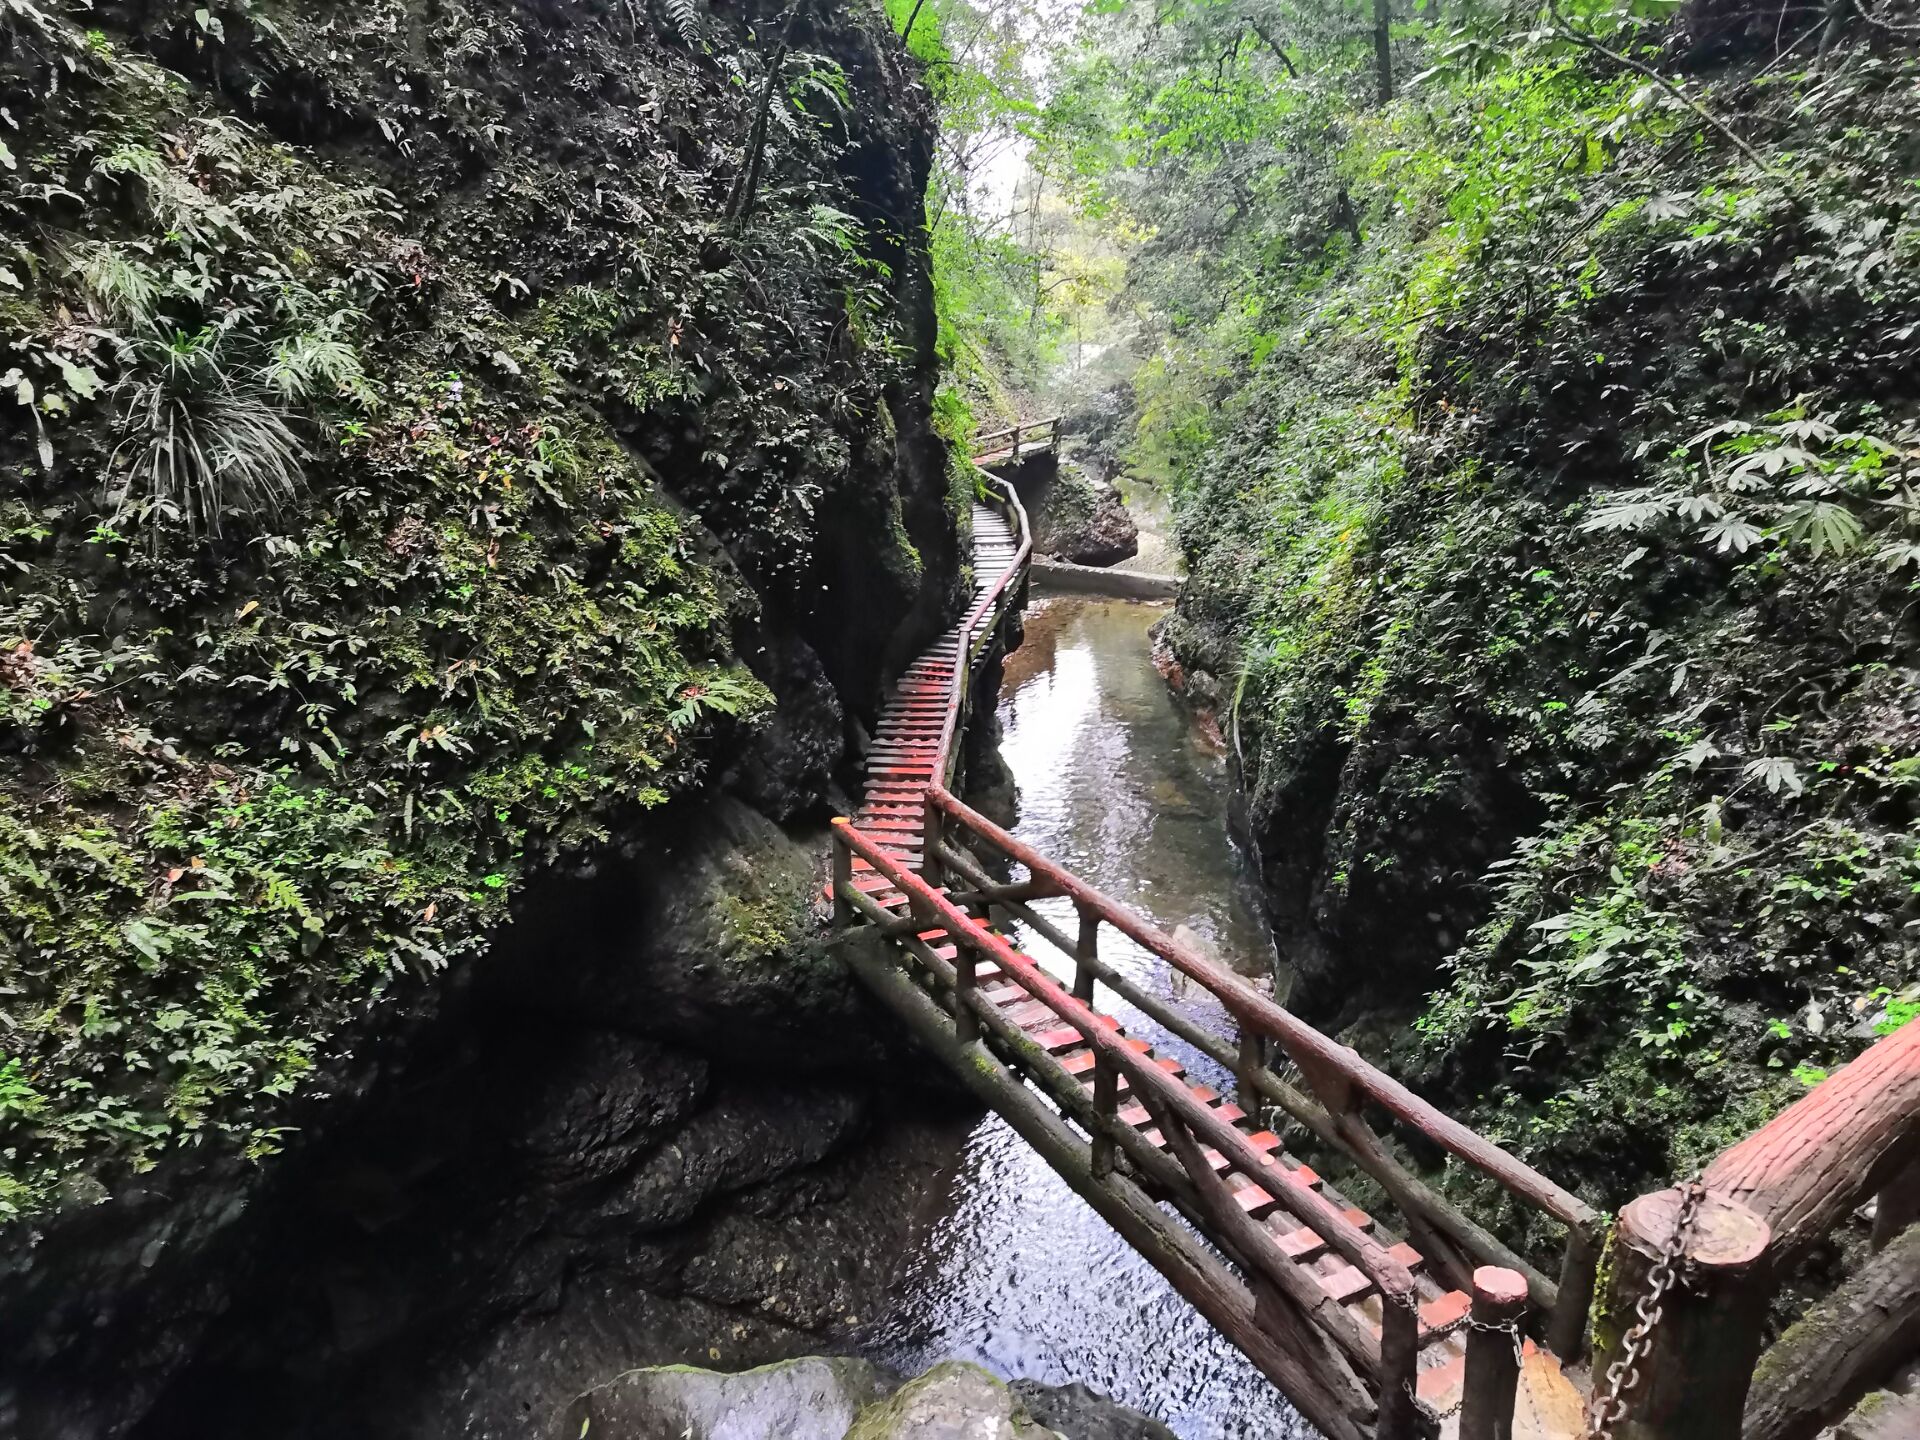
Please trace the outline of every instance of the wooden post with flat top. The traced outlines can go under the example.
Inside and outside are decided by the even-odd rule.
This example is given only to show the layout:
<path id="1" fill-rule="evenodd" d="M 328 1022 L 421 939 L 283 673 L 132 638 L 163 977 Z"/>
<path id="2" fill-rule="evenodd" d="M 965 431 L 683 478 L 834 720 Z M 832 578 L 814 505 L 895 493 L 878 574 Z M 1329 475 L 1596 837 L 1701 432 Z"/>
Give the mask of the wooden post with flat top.
<path id="1" fill-rule="evenodd" d="M 1515 1403 L 1520 1370 L 1520 1325 L 1530 1294 L 1525 1276 L 1502 1267 L 1480 1266 L 1472 1274 L 1471 1327 L 1466 1338 L 1465 1372 L 1458 1440 L 1512 1440 Z"/>
<path id="2" fill-rule="evenodd" d="M 842 928 L 852 924 L 855 911 L 845 897 L 844 890 L 851 886 L 853 854 L 850 848 L 836 836 L 832 846 L 831 873 L 833 916 L 835 926 Z M 850 823 L 844 817 L 834 820 L 837 827 Z"/>
<path id="3" fill-rule="evenodd" d="M 1763 1261 L 1772 1235 L 1766 1222 L 1746 1206 L 1709 1190 L 1701 1201 L 1682 1248 L 1674 1282 L 1659 1300 L 1659 1314 L 1622 1392 L 1626 1413 L 1613 1427 L 1614 1440 L 1740 1440 L 1742 1410 L 1761 1344 L 1768 1291 Z M 1678 1187 L 1637 1198 L 1622 1209 L 1613 1235 L 1610 1271 L 1593 1369 L 1595 1395 L 1607 1393 L 1611 1368 L 1621 1357 L 1623 1338 L 1638 1321 L 1637 1307 L 1673 1238 L 1685 1191 Z"/>
<path id="4" fill-rule="evenodd" d="M 1090 906 L 1077 906 L 1079 926 L 1075 951 L 1076 966 L 1071 994 L 1077 999 L 1089 1003 L 1093 1002 L 1096 977 L 1092 962 L 1097 959 L 1098 929 L 1101 917 Z"/>

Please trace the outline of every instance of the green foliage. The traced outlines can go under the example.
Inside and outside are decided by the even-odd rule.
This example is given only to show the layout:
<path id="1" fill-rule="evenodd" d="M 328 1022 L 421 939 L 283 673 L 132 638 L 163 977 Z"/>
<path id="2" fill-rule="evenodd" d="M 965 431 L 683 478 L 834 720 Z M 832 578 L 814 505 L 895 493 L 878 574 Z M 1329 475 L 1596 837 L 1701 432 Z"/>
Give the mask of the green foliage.
<path id="1" fill-rule="evenodd" d="M 1011 420 L 1023 412 L 1023 396 L 1039 389 L 1058 360 L 1065 327 L 1064 308 L 1074 300 L 1055 256 L 1034 241 L 1035 193 L 1004 197 L 982 188 L 981 171 L 993 172 L 1011 148 L 1024 142 L 1037 112 L 1026 37 L 1050 21 L 1023 0 L 887 0 L 887 13 L 897 30 L 912 22 L 908 48 L 924 65 L 940 116 L 940 144 L 926 202 L 942 376 L 943 432 L 963 445 L 974 430 L 976 406 Z M 948 37 L 962 37 L 954 49 Z"/>
<path id="2" fill-rule="evenodd" d="M 893 276 L 843 169 L 854 105 L 848 75 L 826 55 L 789 54 L 751 222 L 729 227 L 711 202 L 740 161 L 772 49 L 698 6 L 696 38 L 637 40 L 643 6 L 558 27 L 534 45 L 511 7 L 451 4 L 434 11 L 424 48 L 382 7 L 201 7 L 166 2 L 83 35 L 53 7 L 0 0 L 0 84 L 18 96 L 0 160 L 0 405 L 14 422 L 0 446 L 0 747 L 0 1219 L 96 1197 L 189 1144 L 271 1153 L 295 1095 L 359 1026 L 484 949 L 533 874 L 631 838 L 643 813 L 695 788 L 772 703 L 729 646 L 759 601 L 819 605 L 819 518 L 895 464 L 884 396 L 902 378 Z M 385 153 L 306 148 L 316 116 L 353 118 Z M 243 74 L 261 129 L 222 114 L 227 79 Z"/>
<path id="3" fill-rule="evenodd" d="M 1287 908 L 1333 952 L 1365 957 L 1373 1001 L 1425 1007 L 1418 1069 L 1469 1116 L 1566 1175 L 1603 1178 L 1614 1199 L 1701 1157 L 1859 1048 L 1914 984 L 1913 733 L 1895 696 L 1910 665 L 1919 413 L 1883 379 L 1920 361 L 1920 212 L 1908 176 L 1920 72 L 1906 46 L 1877 50 L 1851 34 L 1817 61 L 1815 32 L 1787 25 L 1763 56 L 1678 76 L 1668 15 L 1596 0 L 1546 14 L 1478 4 L 1395 16 L 1390 104 L 1355 6 L 1254 3 L 1096 8 L 1084 41 L 1057 66 L 1038 136 L 1038 160 L 1128 246 L 1128 296 L 1149 318 L 1126 457 L 1136 471 L 1173 491 L 1190 577 L 1168 635 L 1187 667 L 1217 679 L 1266 860 Z M 1596 38 L 1661 78 L 1605 57 L 1584 40 Z"/>

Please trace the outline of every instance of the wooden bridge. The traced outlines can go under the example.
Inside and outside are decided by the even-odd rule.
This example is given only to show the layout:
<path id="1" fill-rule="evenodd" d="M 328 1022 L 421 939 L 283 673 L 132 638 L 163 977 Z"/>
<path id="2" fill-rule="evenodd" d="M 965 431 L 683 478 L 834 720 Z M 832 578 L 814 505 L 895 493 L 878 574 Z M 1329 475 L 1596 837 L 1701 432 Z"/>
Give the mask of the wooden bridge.
<path id="1" fill-rule="evenodd" d="M 1012 426 L 980 435 L 975 441 L 975 465 L 986 468 L 1015 464 L 1038 455 L 1053 453 L 1059 449 L 1061 416 L 1046 419 L 1018 422 Z"/>
<path id="2" fill-rule="evenodd" d="M 903 677 L 880 717 L 858 814 L 836 822 L 832 894 L 840 923 L 869 925 L 890 943 L 842 947 L 864 983 L 1333 1440 L 1612 1436 L 1651 1440 L 1736 1440 L 1758 1352 L 1767 1298 L 1788 1259 L 1871 1195 L 1905 1224 L 1920 1206 L 1920 1024 L 1898 1033 L 1745 1143 L 1778 1163 L 1729 1154 L 1698 1196 L 1677 1189 L 1638 1200 L 1621 1215 L 1608 1295 L 1592 1303 L 1606 1225 L 1593 1208 L 1303 1022 L 1256 988 L 1046 859 L 957 799 L 963 736 L 980 667 L 1009 643 L 1024 594 L 1032 544 L 1018 498 L 1007 485 L 973 508 L 974 586 L 970 609 Z M 1515 1252 L 1396 1160 L 1374 1119 L 1422 1141 L 1560 1227 L 1564 1240 L 1552 1275 Z M 1216 997 L 1238 1027 L 1233 1037 L 1211 1034 L 1100 957 L 1101 927 L 1116 930 Z M 1808 1440 L 1849 1387 L 1832 1382 L 1833 1359 L 1800 1355 L 1828 1379 L 1819 1405 L 1753 1387 L 1771 1409 L 1747 1440 Z M 1100 1008 L 1105 990 L 1235 1076 L 1233 1095 L 1222 1094 Z M 1367 1214 L 1287 1147 L 1283 1126 L 1344 1173 L 1368 1179 L 1390 1214 Z M 1016 949 L 1001 928 L 1015 920 L 1054 953 L 1043 959 Z M 1887 1358 L 1885 1342 L 1851 1347 L 1853 1380 Z M 1067 898 L 1077 921 L 1070 933 L 1033 908 L 1042 899 Z M 1606 1317 L 1634 1316 L 1650 1294 L 1655 1322 L 1637 1334 Z M 1584 1362 L 1591 1329 L 1603 1352 L 1591 1372 Z M 1772 1238 L 1785 1215 L 1791 1242 Z"/>

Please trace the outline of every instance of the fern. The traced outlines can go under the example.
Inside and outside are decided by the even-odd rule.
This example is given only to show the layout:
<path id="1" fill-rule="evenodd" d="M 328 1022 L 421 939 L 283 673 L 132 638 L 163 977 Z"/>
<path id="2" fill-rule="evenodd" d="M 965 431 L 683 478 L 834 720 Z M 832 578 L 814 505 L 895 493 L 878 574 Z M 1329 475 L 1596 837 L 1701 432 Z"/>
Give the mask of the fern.
<path id="1" fill-rule="evenodd" d="M 801 133 L 790 99 L 788 103 L 777 103 L 770 106 L 770 114 L 778 123 L 781 129 L 790 140 L 799 140 Z"/>
<path id="2" fill-rule="evenodd" d="M 671 25 L 683 42 L 691 49 L 700 50 L 705 48 L 704 18 L 696 0 L 662 0 Z"/>
<path id="3" fill-rule="evenodd" d="M 808 95 L 820 96 L 844 123 L 849 118 L 851 95 L 844 69 L 829 57 L 804 52 L 792 56 L 789 63 L 797 62 L 805 67 L 802 73 L 788 83 L 787 96 L 802 114 L 812 114 L 805 100 Z"/>
<path id="4" fill-rule="evenodd" d="M 64 258 L 67 269 L 110 316 L 131 327 L 146 328 L 153 323 L 161 294 L 161 282 L 149 268 L 126 255 L 124 247 L 102 242 L 88 242 L 67 252 Z"/>
<path id="5" fill-rule="evenodd" d="M 156 151 L 144 145 L 125 145 L 101 158 L 94 166 L 94 173 L 112 178 L 127 177 L 138 181 L 150 215 L 168 229 L 176 231 L 199 244 L 219 241 L 223 231 L 244 239 L 245 233 L 230 209 L 209 197 L 175 169 Z"/>
<path id="6" fill-rule="evenodd" d="M 319 329 L 303 332 L 281 343 L 261 375 L 264 385 L 286 402 L 294 402 L 320 395 L 352 397 L 364 405 L 371 403 L 372 394 L 355 348 L 338 335 L 347 318 L 341 314 Z"/>
<path id="7" fill-rule="evenodd" d="M 772 698 L 765 686 L 744 669 L 714 669 L 704 672 L 681 688 L 669 716 L 670 728 L 683 733 L 709 712 L 749 719 L 755 719 L 771 706 Z"/>

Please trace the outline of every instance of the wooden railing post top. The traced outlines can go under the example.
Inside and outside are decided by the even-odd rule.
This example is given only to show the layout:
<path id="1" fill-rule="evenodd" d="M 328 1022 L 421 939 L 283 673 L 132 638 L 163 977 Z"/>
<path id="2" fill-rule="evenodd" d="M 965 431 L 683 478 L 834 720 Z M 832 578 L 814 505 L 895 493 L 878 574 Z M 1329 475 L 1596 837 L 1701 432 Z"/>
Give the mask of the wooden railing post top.
<path id="1" fill-rule="evenodd" d="M 1684 1258 L 1703 1276 L 1735 1277 L 1753 1268 L 1765 1256 L 1772 1234 L 1766 1221 L 1744 1204 L 1709 1190 L 1703 1197 L 1688 1235 Z M 1681 1186 L 1641 1196 L 1622 1209 L 1615 1234 L 1649 1260 L 1661 1255 L 1671 1240 L 1684 1195 Z"/>
<path id="2" fill-rule="evenodd" d="M 1479 1266 L 1472 1273 L 1474 1309 L 1476 1316 L 1484 1320 L 1489 1318 L 1510 1319 L 1523 1312 L 1529 1300 L 1529 1287 L 1525 1276 L 1514 1270 L 1496 1266 Z"/>

